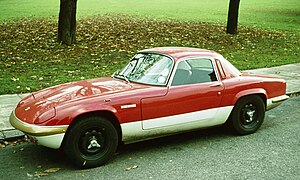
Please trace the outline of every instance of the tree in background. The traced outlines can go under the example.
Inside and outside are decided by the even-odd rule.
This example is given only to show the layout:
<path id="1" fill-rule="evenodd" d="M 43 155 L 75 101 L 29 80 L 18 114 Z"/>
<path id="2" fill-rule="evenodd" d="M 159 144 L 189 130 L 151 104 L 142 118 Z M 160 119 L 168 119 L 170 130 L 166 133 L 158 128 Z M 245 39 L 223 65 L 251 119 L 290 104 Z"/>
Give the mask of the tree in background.
<path id="1" fill-rule="evenodd" d="M 230 0 L 228 13 L 227 28 L 227 33 L 230 34 L 237 34 L 238 17 L 238 13 L 239 9 L 240 0 Z"/>
<path id="2" fill-rule="evenodd" d="M 58 24 L 58 42 L 62 43 L 63 44 L 70 45 L 74 43 L 76 43 L 76 14 L 77 4 L 77 0 L 60 0 L 60 8 Z"/>

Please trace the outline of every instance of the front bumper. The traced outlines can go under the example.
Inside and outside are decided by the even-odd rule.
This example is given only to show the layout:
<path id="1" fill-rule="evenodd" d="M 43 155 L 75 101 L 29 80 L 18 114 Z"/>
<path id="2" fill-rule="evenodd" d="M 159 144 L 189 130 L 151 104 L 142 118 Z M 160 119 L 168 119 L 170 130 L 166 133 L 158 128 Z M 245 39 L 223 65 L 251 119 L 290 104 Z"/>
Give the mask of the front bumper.
<path id="1" fill-rule="evenodd" d="M 274 108 L 281 104 L 281 103 L 289 98 L 289 96 L 287 95 L 283 95 L 281 96 L 276 97 L 268 99 L 267 98 L 267 103 L 266 110 L 269 110 Z"/>
<path id="2" fill-rule="evenodd" d="M 9 120 L 11 125 L 15 128 L 21 131 L 30 136 L 31 139 L 33 139 L 39 144 L 50 148 L 57 149 L 60 147 L 68 127 L 68 125 L 52 126 L 40 126 L 26 123 L 17 118 L 14 111 L 13 111 L 10 116 Z"/>

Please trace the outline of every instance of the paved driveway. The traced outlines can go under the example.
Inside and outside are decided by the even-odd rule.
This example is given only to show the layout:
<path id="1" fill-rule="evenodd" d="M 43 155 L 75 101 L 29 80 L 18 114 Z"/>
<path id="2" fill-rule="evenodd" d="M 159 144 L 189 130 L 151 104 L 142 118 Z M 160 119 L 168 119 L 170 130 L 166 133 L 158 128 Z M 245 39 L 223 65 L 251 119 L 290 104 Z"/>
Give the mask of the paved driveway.
<path id="1" fill-rule="evenodd" d="M 185 134 L 177 135 L 139 143 L 124 146 L 114 158 L 105 166 L 87 170 L 77 170 L 72 167 L 60 151 L 51 150 L 43 147 L 25 143 L 17 146 L 9 146 L 0 150 L 1 163 L 0 164 L 0 177 L 4 177 L 10 179 L 31 179 L 50 168 L 61 168 L 56 172 L 43 174 L 50 179 L 150 179 L 235 179 L 239 180 L 244 179 L 252 179 L 256 180 L 263 179 L 300 179 L 300 102 L 300 97 L 293 97 L 288 100 L 278 107 L 267 112 L 266 119 L 260 130 L 256 133 L 245 136 L 234 136 L 227 133 L 220 128 L 207 129 Z"/>

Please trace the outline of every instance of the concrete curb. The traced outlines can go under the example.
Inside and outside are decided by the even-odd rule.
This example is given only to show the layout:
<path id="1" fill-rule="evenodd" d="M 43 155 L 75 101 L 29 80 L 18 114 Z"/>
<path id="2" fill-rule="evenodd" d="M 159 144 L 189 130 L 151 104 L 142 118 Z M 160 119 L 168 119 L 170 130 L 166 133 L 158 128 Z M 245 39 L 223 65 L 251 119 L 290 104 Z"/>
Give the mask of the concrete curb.
<path id="1" fill-rule="evenodd" d="M 300 96 L 300 90 L 299 92 L 294 92 L 286 94 L 290 97 L 295 97 Z"/>
<path id="2" fill-rule="evenodd" d="M 14 129 L 6 129 L 8 130 L 4 130 L 0 131 L 0 140 L 5 141 L 11 141 L 23 138 L 25 137 L 25 134 L 22 132 L 18 130 Z"/>
<path id="3" fill-rule="evenodd" d="M 22 138 L 26 135 L 22 132 L 13 128 L 10 124 L 8 120 L 11 112 L 15 107 L 18 102 L 23 98 L 29 95 L 29 93 L 25 93 L 27 94 L 15 94 L 1 95 L 0 98 L 0 141 L 11 141 Z"/>

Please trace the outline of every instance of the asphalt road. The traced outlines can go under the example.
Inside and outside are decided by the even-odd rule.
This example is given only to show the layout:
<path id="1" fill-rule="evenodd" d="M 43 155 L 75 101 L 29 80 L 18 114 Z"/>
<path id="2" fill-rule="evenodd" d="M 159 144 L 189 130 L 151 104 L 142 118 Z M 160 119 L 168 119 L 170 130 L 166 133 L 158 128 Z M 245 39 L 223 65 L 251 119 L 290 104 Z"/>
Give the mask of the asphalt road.
<path id="1" fill-rule="evenodd" d="M 45 148 L 27 143 L 14 146 L 10 145 L 5 148 L 0 149 L 0 179 L 102 179 L 218 179 L 253 179 L 257 180 L 262 179 L 300 179 L 300 97 L 293 97 L 280 106 L 266 113 L 265 122 L 257 133 L 246 136 L 235 136 L 224 132 L 222 128 L 215 128 L 162 138 L 145 142 L 123 146 L 111 161 L 106 166 L 85 170 L 78 170 L 71 165 L 60 151 Z"/>

